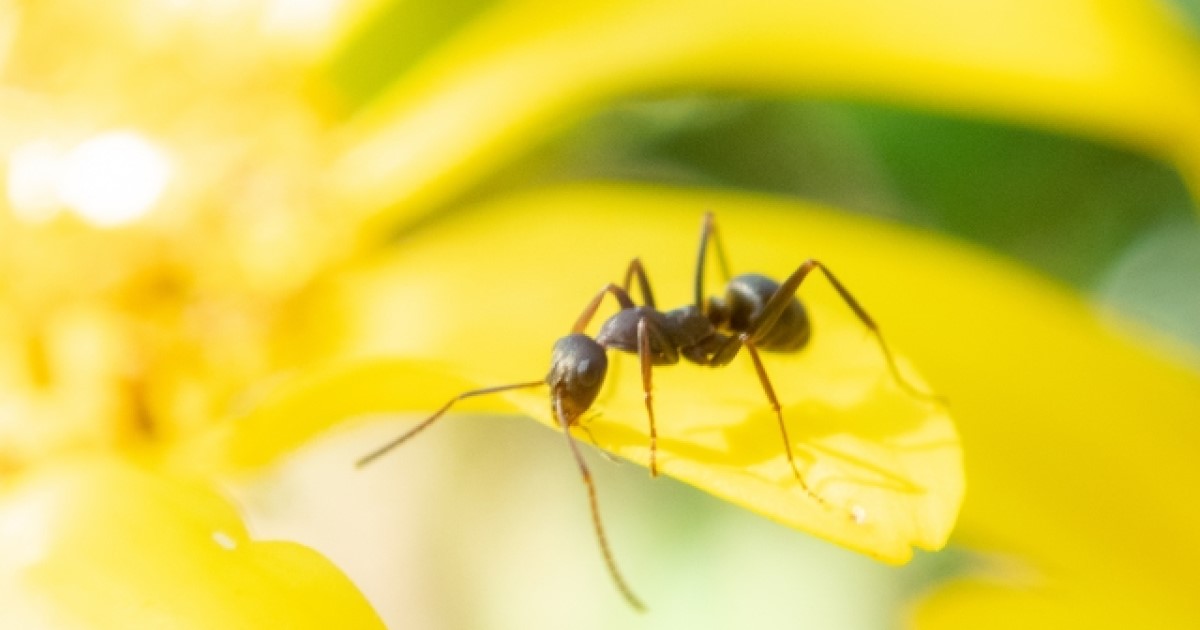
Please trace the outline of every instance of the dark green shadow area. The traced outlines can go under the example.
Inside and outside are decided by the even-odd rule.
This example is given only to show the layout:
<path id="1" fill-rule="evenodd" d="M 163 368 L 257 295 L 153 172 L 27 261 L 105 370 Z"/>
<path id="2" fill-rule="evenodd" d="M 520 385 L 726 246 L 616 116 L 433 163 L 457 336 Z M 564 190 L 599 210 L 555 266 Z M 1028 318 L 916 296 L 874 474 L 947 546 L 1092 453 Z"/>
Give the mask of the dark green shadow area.
<path id="1" fill-rule="evenodd" d="M 1200 0 L 1161 0 L 1180 22 L 1188 28 L 1193 37 L 1200 37 Z"/>
<path id="2" fill-rule="evenodd" d="M 623 102 L 590 117 L 497 174 L 475 194 L 495 193 L 496 189 L 569 180 L 604 179 L 722 187 L 800 197 L 947 233 L 992 248 L 1079 288 L 1091 290 L 1114 260 L 1143 234 L 1164 223 L 1195 222 L 1192 201 L 1179 175 L 1167 164 L 1125 148 L 1038 129 L 873 104 L 823 101 L 755 100 L 735 97 L 693 95 Z"/>

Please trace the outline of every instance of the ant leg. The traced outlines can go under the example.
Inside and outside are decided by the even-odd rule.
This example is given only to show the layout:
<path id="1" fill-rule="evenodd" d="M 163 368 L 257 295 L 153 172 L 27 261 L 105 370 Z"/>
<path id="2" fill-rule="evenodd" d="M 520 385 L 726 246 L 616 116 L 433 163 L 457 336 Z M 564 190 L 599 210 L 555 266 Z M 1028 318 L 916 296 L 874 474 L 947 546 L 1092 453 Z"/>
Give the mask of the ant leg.
<path id="1" fill-rule="evenodd" d="M 724 282 L 728 283 L 731 277 L 729 264 L 716 227 L 714 213 L 706 212 L 703 219 L 694 284 L 694 304 L 700 311 L 704 313 L 704 294 L 703 287 L 705 266 L 709 240 L 713 242 L 721 274 Z"/>
<path id="2" fill-rule="evenodd" d="M 599 506 L 594 481 L 583 457 L 572 435 L 565 411 L 562 407 L 563 396 L 554 396 L 555 404 L 555 414 L 574 458 L 578 466 L 587 490 L 593 525 L 605 564 L 616 586 L 631 607 L 640 612 L 645 611 L 645 607 L 626 583 L 616 565 L 615 560 L 608 543 L 599 513 Z"/>
<path id="3" fill-rule="evenodd" d="M 649 469 L 652 476 L 657 476 L 657 435 L 652 396 L 652 356 L 650 350 L 650 336 L 648 330 L 647 319 L 643 318 L 639 320 L 637 328 L 638 348 L 645 404 L 649 420 L 650 444 Z"/>
<path id="4" fill-rule="evenodd" d="M 820 503 L 825 502 L 810 489 L 796 465 L 790 439 L 788 435 L 781 407 L 755 345 L 747 338 L 744 344 L 752 360 L 761 384 L 772 408 L 777 418 L 789 465 L 797 481 L 805 492 Z"/>
<path id="5" fill-rule="evenodd" d="M 753 340 L 758 329 L 768 330 L 782 314 L 798 290 L 802 282 L 813 269 L 819 269 L 847 305 L 874 336 L 880 348 L 892 377 L 901 388 L 915 397 L 944 403 L 943 397 L 923 391 L 910 383 L 901 374 L 889 347 L 885 341 L 877 324 L 859 303 L 825 265 L 814 259 L 809 259 L 800 265 L 780 286 L 768 301 L 759 315 L 749 326 L 745 334 Z"/>
<path id="6" fill-rule="evenodd" d="M 633 277 L 636 275 L 645 306 L 652 308 L 656 308 L 655 301 L 651 290 L 649 281 L 643 265 L 639 258 L 634 258 L 630 263 L 627 269 L 624 277 L 623 286 L 626 292 L 630 292 Z"/>
<path id="7" fill-rule="evenodd" d="M 356 467 L 362 468 L 393 449 L 399 446 L 429 426 L 447 412 L 455 402 L 468 398 L 488 394 L 523 388 L 529 388 L 544 385 L 545 381 L 539 381 L 511 384 L 471 390 L 457 395 L 445 404 L 431 416 L 413 428 L 374 451 L 360 458 L 356 463 Z"/>
<path id="8" fill-rule="evenodd" d="M 572 328 L 572 333 L 583 333 L 598 309 L 605 295 L 611 293 L 617 300 L 621 309 L 626 309 L 635 308 L 635 304 L 629 294 L 626 290 L 610 282 L 590 301 Z"/>

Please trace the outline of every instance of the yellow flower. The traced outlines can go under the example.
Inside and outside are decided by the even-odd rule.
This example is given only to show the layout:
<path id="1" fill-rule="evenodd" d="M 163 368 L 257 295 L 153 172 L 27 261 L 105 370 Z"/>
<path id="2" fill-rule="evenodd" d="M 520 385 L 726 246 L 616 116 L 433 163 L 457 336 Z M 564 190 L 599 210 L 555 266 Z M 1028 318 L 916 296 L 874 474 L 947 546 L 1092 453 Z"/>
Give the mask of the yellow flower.
<path id="1" fill-rule="evenodd" d="M 268 2 L 214 14 L 198 3 L 111 2 L 98 5 L 67 1 L 0 3 L 3 76 L 0 145 L 5 155 L 5 203 L 0 213 L 0 559 L 0 626 L 17 628 L 256 627 L 275 624 L 287 627 L 381 627 L 380 619 L 353 583 L 318 553 L 294 543 L 252 541 L 234 508 L 205 481 L 168 475 L 145 456 L 213 426 L 247 389 L 303 355 L 278 342 L 295 320 L 288 305 L 337 245 L 321 217 L 302 184 L 320 168 L 322 115 L 302 88 L 312 63 L 301 56 L 279 57 L 286 44 L 264 26 Z"/>
<path id="2" fill-rule="evenodd" d="M 550 348 L 604 281 L 617 280 L 629 258 L 641 255 L 664 305 L 688 303 L 698 216 L 715 209 L 737 270 L 785 276 L 809 255 L 827 261 L 881 324 L 911 379 L 924 372 L 961 423 L 970 488 L 959 538 L 961 546 L 1010 554 L 927 600 L 915 618 L 930 627 L 1012 623 L 1186 625 L 1198 615 L 1186 589 L 1196 512 L 1183 497 L 1195 477 L 1185 464 L 1200 389 L 1196 373 L 1112 332 L 1079 299 L 1023 270 L 961 245 L 794 202 L 710 190 L 628 185 L 533 185 L 495 175 L 574 121 L 627 95 L 698 89 L 871 98 L 1059 128 L 1121 143 L 1173 160 L 1194 182 L 1200 156 L 1196 43 L 1161 5 L 1121 0 L 1019 2 L 685 2 L 455 3 L 439 10 L 420 3 L 253 1 L 241 4 L 130 0 L 95 5 L 58 0 L 1 3 L 5 82 L 0 144 L 7 157 L 7 211 L 0 214 L 0 533 L 0 620 L 24 626 L 257 625 L 380 625 L 362 597 L 332 565 L 295 545 L 255 542 L 211 485 L 281 459 L 333 423 L 370 412 L 428 412 L 465 387 L 541 378 Z M 914 546 L 937 549 L 951 532 L 963 490 L 958 438 L 944 409 L 909 397 L 891 380 L 878 349 L 834 293 L 813 277 L 801 290 L 817 321 L 813 348 L 794 357 L 767 357 L 801 461 L 825 509 L 795 489 L 760 382 L 745 357 L 721 370 L 674 366 L 654 371 L 662 471 L 783 522 L 884 559 L 903 562 Z M 623 356 L 588 426 L 596 443 L 634 462 L 648 461 L 638 366 Z M 461 410 L 518 410 L 552 424 L 544 390 L 464 403 Z M 112 578 L 113 592 L 86 590 L 97 570 Z M 1014 583 L 1025 591 L 996 591 L 985 580 Z"/>
<path id="3" fill-rule="evenodd" d="M 432 53 L 358 118 L 346 136 L 349 149 L 333 172 L 349 188 L 368 196 L 404 199 L 384 214 L 384 222 L 438 208 L 527 148 L 530 137 L 549 136 L 563 124 L 625 94 L 693 87 L 866 97 L 1057 128 L 1119 143 L 1171 160 L 1194 186 L 1200 133 L 1197 49 L 1193 36 L 1162 3 L 1063 0 L 1054 2 L 939 3 L 698 3 L 577 4 L 551 12 L 533 3 L 506 3 L 486 12 Z M 1093 625 L 1192 625 L 1198 614 L 1186 588 L 1195 511 L 1181 498 L 1193 484 L 1181 452 L 1199 410 L 1197 375 L 1177 361 L 1110 331 L 1084 303 L 1034 276 L 962 251 L 889 259 L 887 264 L 920 267 L 899 283 L 865 287 L 915 307 L 880 318 L 902 346 L 951 400 L 964 431 L 970 492 L 960 539 L 981 549 L 1014 553 L 1015 563 L 981 564 L 982 579 L 1019 589 L 1002 594 L 972 583 L 937 596 L 918 618 L 929 625 L 1057 625 L 1086 618 Z M 656 224 L 643 198 L 608 199 L 617 213 L 625 202 L 640 210 L 615 232 L 622 240 Z M 566 195 L 548 212 L 557 215 L 585 201 Z M 933 293 L 918 301 L 903 292 L 914 285 Z M 753 200 L 739 199 L 736 212 L 757 206 Z M 707 208 L 707 200 L 688 197 L 689 202 Z M 487 116 L 470 114 L 485 103 Z"/>
<path id="4" fill-rule="evenodd" d="M 348 314 L 347 356 L 377 358 L 300 386 L 294 394 L 259 406 L 238 423 L 229 445 L 231 463 L 240 467 L 264 463 L 331 422 L 356 413 L 435 408 L 467 388 L 541 379 L 549 368 L 549 350 L 600 287 L 624 272 L 625 254 L 612 251 L 615 243 L 643 255 L 657 299 L 667 306 L 688 304 L 696 238 L 679 227 L 699 225 L 698 207 L 739 208 L 720 223 L 736 264 L 785 276 L 797 266 L 796 249 L 832 251 L 839 276 L 856 292 L 871 296 L 870 270 L 888 258 L 875 256 L 855 261 L 812 233 L 841 231 L 843 251 L 876 250 L 907 238 L 903 233 L 872 233 L 870 225 L 820 216 L 786 233 L 781 228 L 789 209 L 760 200 L 701 193 L 691 195 L 584 188 L 511 198 L 444 224 L 386 258 L 339 279 L 339 286 L 320 298 L 330 314 Z M 764 355 L 812 488 L 831 505 L 823 506 L 806 496 L 792 478 L 776 423 L 750 360 L 742 355 L 730 366 L 717 369 L 681 364 L 653 370 L 654 404 L 659 421 L 659 470 L 769 516 L 885 560 L 902 563 L 911 557 L 911 546 L 940 549 L 949 534 L 963 492 L 956 431 L 941 406 L 916 397 L 893 382 L 876 342 L 822 279 L 814 278 L 803 286 L 817 331 L 811 346 L 800 353 Z M 649 439 L 639 366 L 634 356 L 613 353 L 610 380 L 583 437 L 618 455 L 647 464 Z M 510 393 L 505 409 L 519 409 L 555 428 L 547 391 L 542 388 Z M 412 360 L 421 358 L 445 367 L 435 372 Z M 904 276 L 903 265 L 892 264 L 892 282 Z M 471 252 L 492 251 L 485 266 Z M 466 381 L 447 378 L 444 373 L 467 375 Z M 401 361 L 379 360 L 379 355 L 408 358 Z M 889 313 L 868 308 L 884 322 Z M 923 240 L 905 244 L 919 250 Z"/>

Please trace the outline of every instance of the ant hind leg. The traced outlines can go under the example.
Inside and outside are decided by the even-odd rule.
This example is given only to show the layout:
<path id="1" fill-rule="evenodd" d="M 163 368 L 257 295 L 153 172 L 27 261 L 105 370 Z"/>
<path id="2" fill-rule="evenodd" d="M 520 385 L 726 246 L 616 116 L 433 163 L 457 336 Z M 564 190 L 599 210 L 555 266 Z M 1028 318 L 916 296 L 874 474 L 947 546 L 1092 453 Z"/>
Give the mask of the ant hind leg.
<path id="1" fill-rule="evenodd" d="M 803 281 L 813 269 L 819 269 L 841 298 L 874 337 L 882 353 L 888 368 L 895 382 L 908 393 L 917 398 L 934 401 L 944 405 L 946 401 L 944 397 L 925 391 L 909 382 L 900 371 L 897 363 L 877 324 L 853 296 L 824 264 L 814 259 L 809 259 L 803 263 L 787 278 L 781 284 L 764 306 L 758 317 L 752 322 L 745 333 L 750 339 L 757 339 L 756 332 L 769 330 L 791 302 Z"/>

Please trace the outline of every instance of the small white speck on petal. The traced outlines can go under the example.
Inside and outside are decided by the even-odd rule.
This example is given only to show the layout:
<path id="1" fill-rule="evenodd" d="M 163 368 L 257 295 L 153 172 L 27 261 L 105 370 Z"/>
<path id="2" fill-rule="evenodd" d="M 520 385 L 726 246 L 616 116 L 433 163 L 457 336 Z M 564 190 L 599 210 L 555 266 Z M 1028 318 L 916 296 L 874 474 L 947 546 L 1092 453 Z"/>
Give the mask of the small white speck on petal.
<path id="1" fill-rule="evenodd" d="M 222 531 L 215 531 L 212 535 L 213 540 L 221 547 L 228 550 L 236 549 L 237 543 L 230 535 Z"/>

